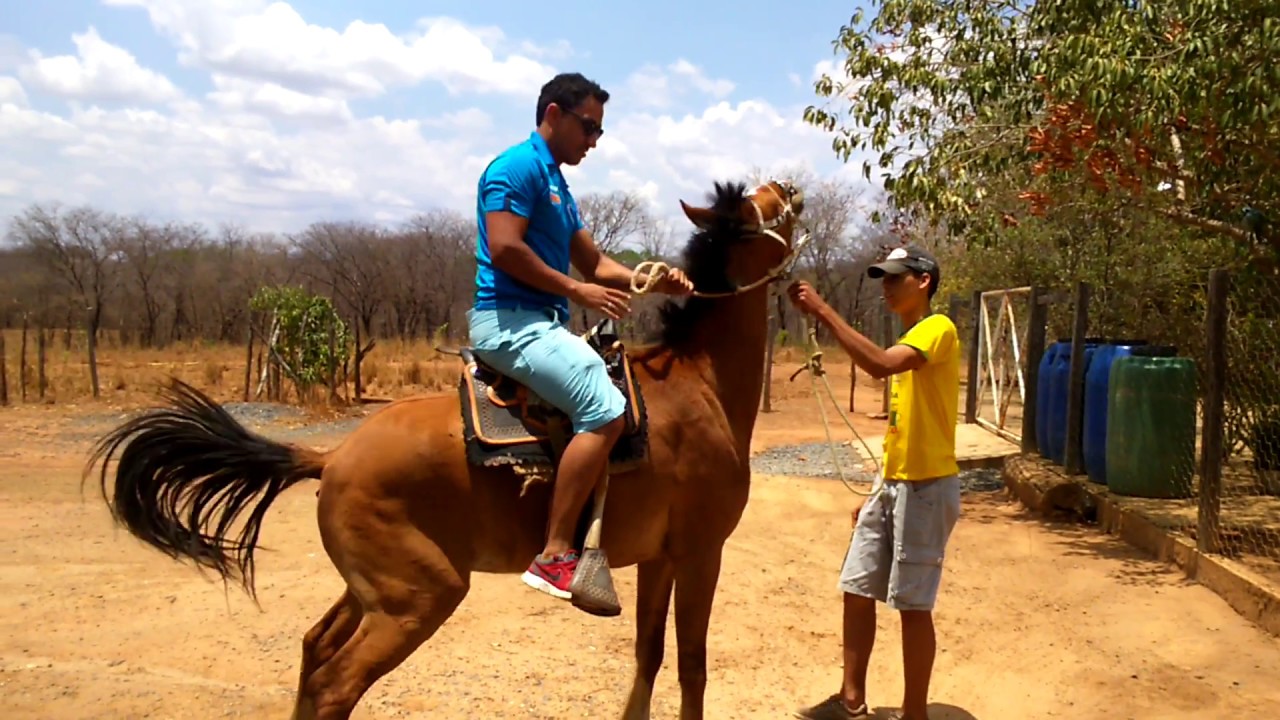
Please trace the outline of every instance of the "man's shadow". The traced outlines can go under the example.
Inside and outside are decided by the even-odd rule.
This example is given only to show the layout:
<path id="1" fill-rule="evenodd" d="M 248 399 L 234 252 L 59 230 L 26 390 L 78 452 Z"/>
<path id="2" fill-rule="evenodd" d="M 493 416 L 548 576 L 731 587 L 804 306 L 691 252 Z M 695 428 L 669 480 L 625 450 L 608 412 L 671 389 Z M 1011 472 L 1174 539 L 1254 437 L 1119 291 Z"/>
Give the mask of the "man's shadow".
<path id="1" fill-rule="evenodd" d="M 928 708 L 928 714 L 929 720 L 978 720 L 973 714 L 959 707 L 943 703 L 929 703 Z M 872 720 L 887 720 L 898 717 L 894 712 L 901 712 L 895 707 L 879 707 L 873 709 L 872 714 L 868 717 Z"/>

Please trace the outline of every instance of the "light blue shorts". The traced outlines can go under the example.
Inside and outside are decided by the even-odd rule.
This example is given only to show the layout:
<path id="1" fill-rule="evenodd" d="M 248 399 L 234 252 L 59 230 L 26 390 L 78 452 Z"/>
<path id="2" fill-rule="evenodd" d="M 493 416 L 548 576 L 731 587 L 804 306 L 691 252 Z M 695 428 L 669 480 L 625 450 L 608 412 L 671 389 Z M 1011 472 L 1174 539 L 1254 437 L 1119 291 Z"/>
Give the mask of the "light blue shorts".
<path id="1" fill-rule="evenodd" d="M 881 491 L 867 501 L 857 521 L 839 578 L 839 588 L 845 592 L 876 599 L 898 610 L 930 611 L 934 608 L 939 590 L 948 541 L 961 513 L 961 489 L 958 475 L 927 481 L 886 481 Z"/>
<path id="2" fill-rule="evenodd" d="M 602 358 L 583 338 L 573 333 L 560 322 L 552 309 L 472 309 L 467 312 L 471 344 L 477 356 L 496 370 L 524 384 L 546 401 L 571 416 L 574 434 L 592 431 L 621 416 L 625 410 L 625 399 L 609 378 Z"/>

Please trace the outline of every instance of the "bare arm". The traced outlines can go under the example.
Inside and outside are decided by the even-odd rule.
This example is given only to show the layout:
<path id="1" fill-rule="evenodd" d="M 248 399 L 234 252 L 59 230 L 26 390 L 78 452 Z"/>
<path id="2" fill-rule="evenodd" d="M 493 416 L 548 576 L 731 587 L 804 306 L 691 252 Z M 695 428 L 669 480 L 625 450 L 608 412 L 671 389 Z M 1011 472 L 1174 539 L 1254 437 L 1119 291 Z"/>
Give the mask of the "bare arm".
<path id="1" fill-rule="evenodd" d="M 507 274 L 536 289 L 566 297 L 571 296 L 578 282 L 572 278 L 549 267 L 523 240 L 528 224 L 528 219 L 507 211 L 490 211 L 485 216 L 490 254 L 493 264 Z"/>
<path id="2" fill-rule="evenodd" d="M 633 271 L 599 250 L 590 231 L 584 228 L 574 233 L 571 242 L 571 261 L 583 276 L 586 281 L 621 290 L 629 290 Z M 642 273 L 641 281 L 645 280 Z"/>
<path id="3" fill-rule="evenodd" d="M 902 344 L 896 344 L 888 348 L 883 348 L 852 328 L 831 308 L 824 304 L 815 314 L 816 319 L 831 330 L 837 341 L 859 367 L 877 379 L 917 369 L 925 364 L 926 358 L 918 349 Z"/>

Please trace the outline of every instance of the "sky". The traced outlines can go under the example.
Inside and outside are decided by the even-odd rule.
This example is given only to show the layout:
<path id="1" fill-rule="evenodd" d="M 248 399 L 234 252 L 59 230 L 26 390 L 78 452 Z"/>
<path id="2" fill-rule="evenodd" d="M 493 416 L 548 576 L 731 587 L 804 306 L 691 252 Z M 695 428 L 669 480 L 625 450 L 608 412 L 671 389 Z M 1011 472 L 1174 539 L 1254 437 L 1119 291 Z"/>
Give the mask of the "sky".
<path id="1" fill-rule="evenodd" d="M 609 90 L 604 136 L 580 166 L 564 169 L 574 194 L 634 190 L 660 218 L 679 222 L 679 199 L 700 203 L 716 179 L 746 179 L 752 169 L 804 168 L 820 177 L 840 176 L 862 184 L 860 162 L 842 163 L 831 149 L 831 135 L 803 123 L 803 108 L 818 101 L 812 83 L 835 59 L 831 43 L 857 6 L 832 0 L 638 3 L 517 1 L 439 2 L 303 0 L 0 0 L 0 223 L 35 202 L 80 205 L 160 220 L 234 222 L 255 231 L 294 232 L 315 221 L 352 219 L 394 224 L 420 212 L 451 208 L 474 218 L 476 179 L 493 156 L 530 135 L 539 88 L 558 71 L 580 71 Z"/>

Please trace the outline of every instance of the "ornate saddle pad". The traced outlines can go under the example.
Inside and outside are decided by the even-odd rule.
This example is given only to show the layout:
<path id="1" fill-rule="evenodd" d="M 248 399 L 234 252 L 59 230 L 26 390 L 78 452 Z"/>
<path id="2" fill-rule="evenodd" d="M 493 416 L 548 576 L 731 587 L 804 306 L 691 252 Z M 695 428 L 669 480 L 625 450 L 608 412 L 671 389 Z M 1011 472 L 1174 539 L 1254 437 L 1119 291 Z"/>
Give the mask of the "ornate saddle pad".
<path id="1" fill-rule="evenodd" d="M 565 443 L 571 437 L 572 429 L 567 414 L 549 405 L 523 384 L 486 365 L 469 347 L 459 350 L 464 366 L 458 386 L 468 462 L 484 466 L 512 465 L 524 470 L 550 474 L 554 469 L 551 424 L 560 422 Z M 630 362 L 613 329 L 612 321 L 606 319 L 594 327 L 585 339 L 603 358 L 610 378 L 625 398 L 626 428 L 610 454 L 610 474 L 624 472 L 643 462 L 647 456 L 647 417 L 642 393 L 632 374 Z"/>

